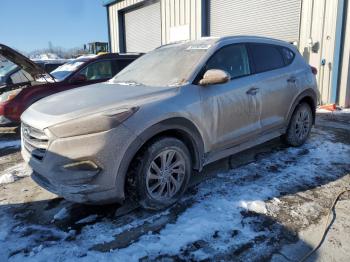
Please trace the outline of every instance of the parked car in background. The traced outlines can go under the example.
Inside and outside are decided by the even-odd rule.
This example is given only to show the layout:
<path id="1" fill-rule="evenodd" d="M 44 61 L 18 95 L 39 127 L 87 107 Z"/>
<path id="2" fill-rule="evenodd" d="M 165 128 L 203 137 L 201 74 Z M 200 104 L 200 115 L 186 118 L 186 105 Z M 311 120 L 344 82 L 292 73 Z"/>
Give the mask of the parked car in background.
<path id="1" fill-rule="evenodd" d="M 110 81 L 60 93 L 37 102 L 26 110 L 22 116 L 22 154 L 33 170 L 32 178 L 43 187 L 71 201 L 86 203 L 105 203 L 124 200 L 126 191 L 133 195 L 145 209 L 162 209 L 176 202 L 186 189 L 193 170 L 201 170 L 205 165 L 281 135 L 289 145 L 300 146 L 307 140 L 314 122 L 317 99 L 316 79 L 313 71 L 293 45 L 282 41 L 258 37 L 225 37 L 217 39 L 212 38 L 163 46 L 145 55 L 124 69 Z"/>
<path id="2" fill-rule="evenodd" d="M 0 68 L 0 88 L 3 88 L 8 85 L 24 83 L 28 83 L 33 80 L 33 79 L 30 74 L 27 73 L 18 66 L 7 60 L 5 64 L 4 62 Z"/>
<path id="3" fill-rule="evenodd" d="M 20 117 L 24 110 L 28 108 L 33 103 L 45 97 L 55 93 L 74 88 L 109 80 L 121 70 L 141 55 L 139 54 L 110 54 L 85 56 L 71 61 L 59 67 L 50 73 L 39 65 L 9 47 L 0 44 L 0 55 L 10 61 L 18 67 L 17 75 L 21 75 L 26 81 L 14 81 L 14 78 L 11 76 L 10 80 L 3 84 L 0 84 L 0 125 L 16 124 L 20 122 Z"/>
<path id="4" fill-rule="evenodd" d="M 59 67 L 60 66 L 68 62 L 70 62 L 66 59 L 59 59 L 55 60 L 33 60 L 34 62 L 44 68 L 45 71 L 49 73 L 53 71 Z"/>

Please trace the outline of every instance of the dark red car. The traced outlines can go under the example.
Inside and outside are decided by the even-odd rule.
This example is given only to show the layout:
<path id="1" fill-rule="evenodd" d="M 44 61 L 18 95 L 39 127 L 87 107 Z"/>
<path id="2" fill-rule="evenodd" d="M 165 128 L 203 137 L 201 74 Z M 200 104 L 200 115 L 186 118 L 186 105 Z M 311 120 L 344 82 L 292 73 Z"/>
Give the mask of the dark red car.
<path id="1" fill-rule="evenodd" d="M 74 88 L 101 82 L 106 81 L 110 79 L 125 67 L 139 57 L 142 54 L 113 54 L 91 55 L 83 56 L 68 62 L 50 73 L 46 72 L 43 68 L 24 56 L 7 46 L 0 44 L 0 55 L 10 63 L 18 66 L 21 70 L 17 70 L 16 77 L 8 77 L 5 82 L 0 82 L 0 126 L 8 125 L 20 123 L 20 115 L 32 104 L 37 101 L 52 94 Z"/>

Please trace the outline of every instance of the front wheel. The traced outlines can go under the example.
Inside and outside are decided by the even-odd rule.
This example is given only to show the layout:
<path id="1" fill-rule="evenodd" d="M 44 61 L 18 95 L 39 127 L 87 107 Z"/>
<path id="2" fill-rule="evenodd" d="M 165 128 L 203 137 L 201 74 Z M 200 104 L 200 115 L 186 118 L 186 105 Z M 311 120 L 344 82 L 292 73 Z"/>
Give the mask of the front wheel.
<path id="1" fill-rule="evenodd" d="M 169 137 L 163 137 L 150 144 L 137 158 L 138 163 L 135 172 L 136 187 L 135 188 L 138 198 L 139 203 L 146 209 L 160 210 L 173 204 L 180 199 L 187 188 L 192 170 L 191 159 L 189 150 L 183 142 L 175 138 Z"/>
<path id="2" fill-rule="evenodd" d="M 296 147 L 301 145 L 304 144 L 308 137 L 312 128 L 313 118 L 312 112 L 310 106 L 306 103 L 302 103 L 297 106 L 291 118 L 286 134 L 282 137 L 285 142 L 290 145 Z"/>

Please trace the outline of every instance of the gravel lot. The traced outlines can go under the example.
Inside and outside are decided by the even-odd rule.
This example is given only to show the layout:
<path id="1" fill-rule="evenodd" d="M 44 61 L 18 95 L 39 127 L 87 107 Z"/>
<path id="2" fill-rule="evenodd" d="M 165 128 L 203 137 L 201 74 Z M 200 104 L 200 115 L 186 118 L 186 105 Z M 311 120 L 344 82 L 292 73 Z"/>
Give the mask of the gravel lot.
<path id="1" fill-rule="evenodd" d="M 42 189 L 32 181 L 19 153 L 20 144 L 18 132 L 13 128 L 0 128 L 0 261 L 155 261 L 219 260 L 228 261 L 297 261 L 316 245 L 322 234 L 324 221 L 335 196 L 350 185 L 350 113 L 318 113 L 317 123 L 308 142 L 300 148 L 286 148 L 278 139 L 213 164 L 209 166 L 201 173 L 194 175 L 191 188 L 179 204 L 161 212 L 145 212 L 133 203 L 127 201 L 124 205 L 88 206 L 70 203 Z M 350 194 L 344 194 L 338 203 L 336 210 L 336 217 L 322 246 L 308 261 L 349 261 L 350 253 Z"/>

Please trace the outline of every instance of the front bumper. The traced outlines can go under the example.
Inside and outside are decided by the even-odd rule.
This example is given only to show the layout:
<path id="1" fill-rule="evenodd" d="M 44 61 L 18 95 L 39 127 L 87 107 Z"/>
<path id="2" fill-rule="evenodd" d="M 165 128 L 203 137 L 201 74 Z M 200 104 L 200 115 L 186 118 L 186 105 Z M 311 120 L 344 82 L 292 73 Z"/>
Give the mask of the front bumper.
<path id="1" fill-rule="evenodd" d="M 122 202 L 124 199 L 124 190 L 120 190 L 125 187 L 116 184 L 119 182 L 117 171 L 122 164 L 122 159 L 129 146 L 137 137 L 124 126 L 122 124 L 117 127 L 108 131 L 86 135 L 66 138 L 56 138 L 50 137 L 48 147 L 42 159 L 39 159 L 32 155 L 25 146 L 22 146 L 22 154 L 24 159 L 33 170 L 32 175 L 33 180 L 46 189 L 73 202 L 97 204 L 117 202 Z M 66 167 L 86 161 L 93 163 L 99 168 L 94 169 L 96 170 L 75 168 L 71 169 Z"/>
<path id="2" fill-rule="evenodd" d="M 95 190 L 99 187 L 96 185 L 87 184 L 67 185 L 55 184 L 51 183 L 48 179 L 33 170 L 31 177 L 38 185 L 53 193 L 63 197 L 68 200 L 74 202 L 79 203 L 83 203 L 87 204 L 89 203 L 94 204 L 98 203 L 100 204 L 104 204 L 116 202 L 122 202 L 124 198 L 120 197 L 118 199 L 114 188 L 105 191 L 101 190 Z"/>

